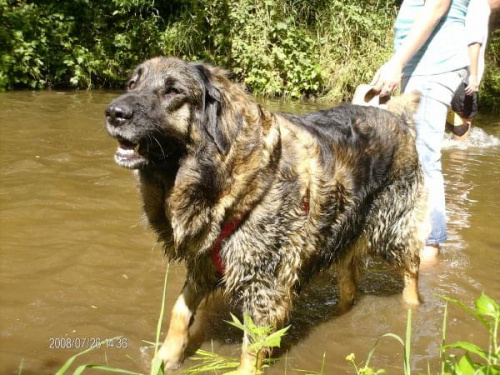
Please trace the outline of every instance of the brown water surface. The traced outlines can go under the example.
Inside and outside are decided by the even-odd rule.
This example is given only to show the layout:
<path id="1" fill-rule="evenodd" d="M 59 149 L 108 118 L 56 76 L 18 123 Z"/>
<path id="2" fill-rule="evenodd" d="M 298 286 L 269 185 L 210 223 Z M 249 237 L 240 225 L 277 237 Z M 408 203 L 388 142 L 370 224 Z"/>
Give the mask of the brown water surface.
<path id="1" fill-rule="evenodd" d="M 104 109 L 117 92 L 13 92 L 0 95 L 0 374 L 17 374 L 22 366 L 22 374 L 52 374 L 72 355 L 88 347 L 91 342 L 122 335 L 123 340 L 82 356 L 76 363 L 104 363 L 134 371 L 147 372 L 153 349 L 144 341 L 154 341 L 166 264 L 150 230 L 143 225 L 138 196 L 131 173 L 117 166 L 112 159 L 116 145 L 104 131 Z M 482 115 L 469 142 L 460 145 L 447 140 L 443 158 L 449 213 L 449 237 L 438 265 L 421 272 L 420 289 L 425 303 L 413 311 L 412 366 L 415 373 L 427 371 L 427 364 L 437 371 L 442 324 L 443 303 L 435 294 L 449 295 L 470 304 L 484 291 L 496 300 L 500 300 L 500 144 L 500 122 L 498 116 Z M 297 373 L 297 369 L 319 372 L 324 358 L 325 374 L 354 373 L 344 357 L 353 351 L 363 361 L 380 335 L 391 332 L 404 336 L 407 310 L 401 300 L 401 281 L 375 262 L 365 271 L 353 310 L 341 315 L 336 312 L 337 292 L 332 271 L 323 273 L 304 289 L 292 316 L 292 330 L 284 344 L 281 359 L 267 373 Z M 205 349 L 236 356 L 239 352 L 240 334 L 221 321 L 228 318 L 227 306 L 214 300 L 199 312 L 194 343 Z M 465 340 L 486 346 L 487 338 L 480 325 L 455 308 L 449 308 L 448 341 Z M 383 339 L 371 363 L 386 369 L 388 374 L 401 374 L 402 353 L 400 345 L 391 339 Z M 183 264 L 170 266 L 166 304 L 169 312 L 183 283 L 184 271 Z M 268 104 L 275 109 L 302 112 L 315 106 Z M 184 368 L 194 363 L 188 359 Z"/>

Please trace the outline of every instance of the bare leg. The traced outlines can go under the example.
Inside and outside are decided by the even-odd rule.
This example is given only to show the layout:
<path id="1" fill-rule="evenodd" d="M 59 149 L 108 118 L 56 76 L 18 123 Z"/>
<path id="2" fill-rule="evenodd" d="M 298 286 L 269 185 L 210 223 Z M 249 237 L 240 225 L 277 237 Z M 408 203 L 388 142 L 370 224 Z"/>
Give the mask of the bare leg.
<path id="1" fill-rule="evenodd" d="M 440 248 L 439 244 L 428 244 L 430 245 L 426 245 L 421 249 L 420 254 L 420 266 L 423 268 L 430 266 L 436 265 L 439 261 L 439 258 Z"/>
<path id="2" fill-rule="evenodd" d="M 191 321 L 194 316 L 196 309 L 203 298 L 204 294 L 197 290 L 187 282 L 184 287 L 173 308 L 168 332 L 165 340 L 157 355 L 163 360 L 166 369 L 176 369 L 181 365 L 184 355 L 184 351 L 188 343 L 189 335 L 189 328 Z"/>

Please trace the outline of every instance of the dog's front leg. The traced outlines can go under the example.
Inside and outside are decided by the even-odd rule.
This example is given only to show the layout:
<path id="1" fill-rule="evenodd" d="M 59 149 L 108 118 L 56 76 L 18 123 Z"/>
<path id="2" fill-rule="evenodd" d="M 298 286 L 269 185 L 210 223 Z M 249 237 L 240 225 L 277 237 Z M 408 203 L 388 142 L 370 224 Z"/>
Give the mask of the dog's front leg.
<path id="1" fill-rule="evenodd" d="M 250 297 L 248 302 L 244 304 L 246 313 L 248 313 L 255 325 L 263 327 L 270 327 L 274 330 L 282 326 L 286 321 L 291 305 L 289 295 L 284 295 L 276 293 L 276 291 L 262 291 L 254 296 L 254 299 Z M 250 350 L 251 343 L 250 336 L 246 330 L 243 339 L 241 358 L 238 370 L 240 375 L 252 375 L 258 373 L 265 359 L 271 355 L 272 349 L 268 347 L 259 349 L 261 351 Z"/>
<path id="2" fill-rule="evenodd" d="M 261 368 L 262 362 L 265 358 L 267 353 L 263 351 L 260 353 L 255 353 L 250 351 L 249 348 L 251 344 L 248 333 L 246 331 L 243 338 L 242 349 L 238 371 L 240 375 L 253 375 L 257 373 L 257 369 Z"/>
<path id="3" fill-rule="evenodd" d="M 170 370 L 178 368 L 182 364 L 185 349 L 188 343 L 189 335 L 189 328 L 197 308 L 204 296 L 204 292 L 187 281 L 173 308 L 171 316 L 170 323 L 166 339 L 158 353 L 158 355 L 163 361 L 165 368 Z"/>

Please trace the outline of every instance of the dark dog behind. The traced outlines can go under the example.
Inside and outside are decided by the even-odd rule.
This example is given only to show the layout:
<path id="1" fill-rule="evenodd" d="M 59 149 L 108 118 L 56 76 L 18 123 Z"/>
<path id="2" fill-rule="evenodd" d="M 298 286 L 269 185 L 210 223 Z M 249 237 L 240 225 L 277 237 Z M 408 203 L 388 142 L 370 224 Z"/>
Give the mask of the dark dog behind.
<path id="1" fill-rule="evenodd" d="M 200 301 L 216 289 L 221 288 L 248 313 L 256 324 L 278 327 L 286 321 L 299 284 L 321 269 L 333 264 L 337 265 L 341 307 L 349 307 L 353 302 L 358 281 L 360 259 L 366 255 L 377 255 L 402 272 L 405 284 L 403 296 L 407 303 L 418 304 L 418 255 L 427 233 L 426 216 L 426 196 L 414 142 L 412 115 L 418 101 L 418 96 L 406 96 L 389 104 L 390 112 L 374 108 L 346 105 L 301 116 L 271 113 L 254 102 L 238 85 L 231 83 L 220 69 L 205 64 L 189 63 L 173 58 L 154 58 L 138 66 L 128 84 L 128 92 L 113 101 L 106 111 L 108 132 L 120 143 L 114 159 L 120 165 L 137 171 L 145 212 L 150 223 L 165 246 L 165 253 L 171 259 L 185 260 L 188 279 L 174 307 L 167 337 L 159 353 L 167 368 L 179 367 L 187 342 L 190 322 Z M 255 360 L 247 350 L 248 338 L 244 336 L 240 371 L 244 373 L 253 373 Z"/>

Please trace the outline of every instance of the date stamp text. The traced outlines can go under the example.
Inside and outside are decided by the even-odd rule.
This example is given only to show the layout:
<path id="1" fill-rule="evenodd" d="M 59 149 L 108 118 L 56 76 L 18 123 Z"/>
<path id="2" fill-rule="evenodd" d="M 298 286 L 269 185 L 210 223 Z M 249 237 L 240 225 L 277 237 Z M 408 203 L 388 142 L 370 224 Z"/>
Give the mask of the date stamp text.
<path id="1" fill-rule="evenodd" d="M 128 346 L 128 339 L 123 337 L 119 337 L 108 339 L 99 338 L 95 337 L 49 337 L 49 349 L 87 349 L 91 348 L 126 349 Z"/>

